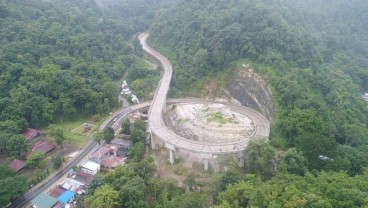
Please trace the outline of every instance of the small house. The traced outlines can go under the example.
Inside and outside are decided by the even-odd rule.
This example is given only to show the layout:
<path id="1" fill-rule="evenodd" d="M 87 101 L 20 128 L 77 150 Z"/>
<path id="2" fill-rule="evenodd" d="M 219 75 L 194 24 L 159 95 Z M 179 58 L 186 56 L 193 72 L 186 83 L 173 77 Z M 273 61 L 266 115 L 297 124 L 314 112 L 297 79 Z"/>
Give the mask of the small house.
<path id="1" fill-rule="evenodd" d="M 8 164 L 8 167 L 16 171 L 17 172 L 18 172 L 24 169 L 26 163 L 23 161 L 16 159 L 13 160 L 13 161 Z"/>
<path id="2" fill-rule="evenodd" d="M 97 174 L 100 170 L 100 164 L 89 160 L 89 162 L 88 160 L 85 164 L 84 163 L 81 167 L 82 172 L 87 173 L 93 175 Z"/>
<path id="3" fill-rule="evenodd" d="M 24 132 L 22 134 L 25 138 L 26 140 L 30 142 L 34 139 L 44 133 L 42 132 L 44 131 L 37 129 L 29 128 Z"/>
<path id="4" fill-rule="evenodd" d="M 368 101 L 368 93 L 364 93 L 362 96 L 362 98 L 366 101 Z"/>
<path id="5" fill-rule="evenodd" d="M 72 178 L 75 180 L 85 184 L 85 185 L 89 185 L 92 181 L 93 179 L 93 175 L 92 175 L 88 173 L 83 172 L 75 171 L 71 177 Z"/>
<path id="6" fill-rule="evenodd" d="M 54 187 L 47 192 L 47 194 L 55 198 L 57 198 L 63 194 L 66 190 L 61 187 L 58 185 Z"/>
<path id="7" fill-rule="evenodd" d="M 62 195 L 58 197 L 58 201 L 64 204 L 71 204 L 74 200 L 74 198 L 76 194 L 75 192 L 68 190 L 66 190 Z"/>
<path id="8" fill-rule="evenodd" d="M 55 198 L 43 192 L 42 192 L 34 198 L 31 202 L 34 208 L 53 208 L 58 202 L 59 201 Z"/>
<path id="9" fill-rule="evenodd" d="M 116 156 L 113 155 L 108 158 L 103 160 L 101 165 L 102 165 L 103 168 L 110 170 L 120 165 L 124 165 L 125 163 L 126 158 L 124 158 L 117 156 Z"/>
<path id="10" fill-rule="evenodd" d="M 130 146 L 131 148 L 132 143 L 128 141 L 123 139 L 116 138 L 114 139 L 109 143 L 117 148 L 116 153 L 117 156 L 125 156 L 127 151 Z"/>
<path id="11" fill-rule="evenodd" d="M 100 164 L 101 163 L 103 159 L 108 158 L 110 155 L 110 148 L 109 148 L 105 146 L 98 148 L 92 155 L 91 154 L 90 160 Z"/>
<path id="12" fill-rule="evenodd" d="M 84 190 L 85 184 L 79 181 L 77 181 L 71 178 L 67 178 L 61 186 L 63 189 L 72 191 L 79 194 L 84 193 Z"/>
<path id="13" fill-rule="evenodd" d="M 128 85 L 125 79 L 122 83 L 121 87 L 124 88 L 124 87 L 128 87 Z"/>
<path id="14" fill-rule="evenodd" d="M 126 85 L 127 86 L 122 87 L 121 93 L 119 94 L 126 95 L 131 95 L 132 93 L 130 88 Z"/>
<path id="15" fill-rule="evenodd" d="M 35 144 L 31 145 L 31 152 L 42 152 L 46 154 L 50 152 L 56 148 L 56 145 L 52 143 L 45 141 L 41 141 L 37 142 Z"/>
<path id="16" fill-rule="evenodd" d="M 139 101 L 136 95 L 132 94 L 134 95 L 131 95 L 132 98 L 131 99 L 133 103 L 138 104 L 139 104 Z"/>

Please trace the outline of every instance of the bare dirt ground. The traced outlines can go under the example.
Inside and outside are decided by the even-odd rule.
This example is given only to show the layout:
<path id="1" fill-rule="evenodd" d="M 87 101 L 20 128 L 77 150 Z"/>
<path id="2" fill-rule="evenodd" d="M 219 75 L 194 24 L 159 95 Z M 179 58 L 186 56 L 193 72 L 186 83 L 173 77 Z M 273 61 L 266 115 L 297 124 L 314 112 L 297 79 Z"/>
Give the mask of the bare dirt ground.
<path id="1" fill-rule="evenodd" d="M 168 152 L 164 149 L 157 149 L 152 152 L 157 169 L 156 170 L 156 177 L 163 179 L 174 179 L 177 183 L 179 187 L 185 187 L 184 181 L 188 176 L 190 174 L 195 174 L 196 182 L 202 184 L 202 189 L 208 189 L 213 179 L 210 173 L 203 171 L 203 166 L 190 162 L 182 162 L 170 164 L 168 160 Z"/>
<path id="2" fill-rule="evenodd" d="M 229 108 L 222 104 L 212 104 L 208 105 L 200 104 L 177 104 L 174 106 L 169 106 L 168 114 L 172 125 L 170 125 L 176 132 L 178 134 L 188 139 L 202 142 L 219 144 L 236 142 L 244 139 L 250 136 L 254 133 L 255 129 L 254 123 L 246 116 L 230 110 Z"/>

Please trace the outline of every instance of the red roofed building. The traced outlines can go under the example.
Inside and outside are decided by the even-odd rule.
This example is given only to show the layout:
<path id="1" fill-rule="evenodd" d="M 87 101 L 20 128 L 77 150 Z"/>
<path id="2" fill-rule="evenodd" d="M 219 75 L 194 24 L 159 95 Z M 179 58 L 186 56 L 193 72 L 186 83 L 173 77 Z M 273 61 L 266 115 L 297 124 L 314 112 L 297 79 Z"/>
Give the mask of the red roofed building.
<path id="1" fill-rule="evenodd" d="M 29 128 L 24 132 L 22 134 L 25 138 L 26 140 L 31 141 L 36 137 L 42 134 L 43 132 L 44 131 L 37 129 Z"/>
<path id="2" fill-rule="evenodd" d="M 35 152 L 37 151 L 45 153 L 45 154 L 55 149 L 56 147 L 56 145 L 52 143 L 44 141 L 39 141 L 41 142 L 36 142 L 35 144 L 31 145 L 31 150 L 32 148 L 31 152 Z"/>
<path id="3" fill-rule="evenodd" d="M 76 171 L 76 173 L 75 171 L 71 177 L 75 180 L 85 184 L 85 185 L 89 185 L 92 181 L 93 179 L 93 175 L 83 172 Z"/>
<path id="4" fill-rule="evenodd" d="M 8 164 L 8 167 L 16 171 L 17 172 L 19 172 L 21 170 L 25 167 L 25 162 L 17 159 L 14 159 L 13 161 Z"/>
<path id="5" fill-rule="evenodd" d="M 91 156 L 90 160 L 91 160 L 100 164 L 101 164 L 102 160 L 109 157 L 110 155 L 110 148 L 105 146 L 104 146 L 102 147 L 101 147 L 94 152 Z"/>
<path id="6" fill-rule="evenodd" d="M 57 198 L 63 194 L 66 190 L 61 187 L 58 185 L 52 188 L 52 189 L 47 192 L 47 194 L 49 194 L 51 196 L 55 198 Z"/>
<path id="7" fill-rule="evenodd" d="M 126 163 L 125 162 L 126 158 L 124 158 L 116 156 L 110 156 L 110 157 L 103 160 L 101 164 L 103 168 L 110 169 L 117 167 L 118 165 L 122 165 Z"/>

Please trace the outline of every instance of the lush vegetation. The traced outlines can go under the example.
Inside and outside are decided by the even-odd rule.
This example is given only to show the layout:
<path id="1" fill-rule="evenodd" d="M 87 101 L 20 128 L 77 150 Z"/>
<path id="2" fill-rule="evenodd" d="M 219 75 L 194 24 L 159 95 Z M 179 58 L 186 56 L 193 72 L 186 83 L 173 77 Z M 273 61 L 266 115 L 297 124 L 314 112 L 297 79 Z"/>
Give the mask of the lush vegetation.
<path id="1" fill-rule="evenodd" d="M 14 171 L 6 166 L 0 165 L 0 207 L 5 207 L 9 202 L 13 198 L 22 196 L 27 190 L 27 181 L 25 177 L 16 175 L 15 171 Z"/>
<path id="2" fill-rule="evenodd" d="M 58 1 L 54 0 L 48 1 L 35 0 L 25 1 L 6 1 L 0 0 L 0 153 L 10 157 L 20 158 L 29 151 L 29 145 L 23 136 L 18 136 L 28 127 L 41 128 L 52 123 L 72 119 L 81 116 L 91 117 L 97 114 L 105 115 L 120 104 L 117 99 L 118 91 L 117 82 L 127 73 L 129 77 L 138 74 L 135 78 L 143 80 L 143 84 L 138 82 L 134 86 L 134 90 L 142 92 L 152 90 L 156 80 L 154 72 L 139 74 L 149 67 L 142 65 L 140 48 L 138 42 L 134 38 L 138 32 L 145 31 L 154 19 L 155 11 L 162 6 L 172 2 L 170 1 L 125 0 L 121 1 L 99 1 L 99 5 L 94 0 L 78 1 L 72 0 Z M 61 148 L 68 137 L 61 129 L 56 129 L 54 137 Z M 38 166 L 40 155 L 32 155 L 28 162 L 29 167 Z M 107 132 L 102 139 L 107 141 L 111 140 Z M 59 167 L 61 163 L 59 159 L 54 162 L 55 167 Z M 5 194 L 0 196 L 7 196 L 6 200 L 12 199 Z M 19 196 L 18 192 L 14 192 L 14 196 Z"/>
<path id="3" fill-rule="evenodd" d="M 277 111 L 272 128 L 271 144 L 250 144 L 252 151 L 246 151 L 248 171 L 265 180 L 258 185 L 249 181 L 252 186 L 245 185 L 246 181 L 230 187 L 223 195 L 221 207 L 266 207 L 276 205 L 290 207 L 357 207 L 365 205 L 366 196 L 364 187 L 353 190 L 355 198 L 342 203 L 344 196 L 326 196 L 314 191 L 321 188 L 310 179 L 329 185 L 325 191 L 350 184 L 348 181 L 359 181 L 366 177 L 368 133 L 368 104 L 361 99 L 361 94 L 367 90 L 368 60 L 368 20 L 366 12 L 368 5 L 366 1 L 330 0 L 295 1 L 289 0 L 276 1 L 224 0 L 209 1 L 189 0 L 160 13 L 151 29 L 149 42 L 170 58 L 174 65 L 175 70 L 171 94 L 178 95 L 183 92 L 196 92 L 192 88 L 198 86 L 197 79 L 212 77 L 237 71 L 243 63 L 249 63 L 257 73 L 264 77 L 272 90 Z M 284 183 L 285 178 L 277 177 L 280 167 L 279 160 L 284 157 L 283 163 L 287 172 L 286 178 L 291 183 Z M 295 187 L 292 193 L 273 192 L 272 186 L 281 183 L 284 188 Z M 311 183 L 303 190 L 296 184 Z M 311 199 L 312 195 L 319 198 Z M 327 174 L 331 174 L 330 181 Z M 292 204 L 287 204 L 288 199 Z"/>
<path id="4" fill-rule="evenodd" d="M 360 207 L 367 206 L 368 192 L 367 175 L 366 171 L 359 175 L 352 177 L 343 172 L 307 171 L 305 160 L 302 153 L 292 149 L 278 156 L 275 149 L 268 143 L 262 140 L 257 142 L 253 142 L 247 148 L 247 163 L 249 170 L 248 174 L 244 175 L 234 168 L 220 175 L 207 175 L 211 177 L 218 177 L 209 188 L 201 190 L 199 183 L 194 174 L 189 174 L 180 187 L 177 181 L 171 179 L 167 180 L 157 179 L 154 175 L 156 168 L 150 155 L 145 158 L 130 157 L 128 164 L 121 166 L 110 172 L 98 175 L 90 185 L 87 196 L 79 201 L 83 207 L 99 207 L 103 205 L 110 207 L 124 207 L 128 208 L 143 207 L 175 207 L 186 208 L 193 207 L 198 208 L 214 206 L 219 208 L 256 207 Z M 135 147 L 142 143 L 138 142 Z"/>
<path id="5" fill-rule="evenodd" d="M 155 10 L 161 6 L 166 5 L 168 1 L 157 1 L 153 8 L 145 0 L 135 1 L 123 1 L 119 3 L 112 1 L 104 1 L 100 8 L 94 1 L 43 1 L 33 0 L 25 2 L 21 1 L 0 1 L 0 25 L 2 29 L 0 33 L 0 71 L 0 111 L 1 143 L 5 137 L 22 132 L 27 126 L 38 127 L 63 119 L 72 119 L 76 114 L 91 115 L 109 113 L 113 107 L 118 106 L 117 94 L 118 90 L 116 83 L 127 71 L 132 71 L 128 74 L 130 82 L 140 78 L 145 80 L 133 84 L 136 90 L 151 88 L 155 78 L 145 79 L 149 73 L 141 74 L 145 69 L 137 55 L 141 54 L 137 40 L 133 42 L 133 36 L 138 32 L 146 30 L 152 21 L 155 14 Z"/>
<path id="6" fill-rule="evenodd" d="M 150 207 L 167 207 L 171 208 L 178 207 L 186 208 L 201 207 L 205 207 L 205 194 L 199 194 L 195 193 L 196 181 L 194 176 L 188 178 L 185 182 L 186 186 L 180 188 L 175 180 L 162 180 L 158 179 L 154 176 L 156 168 L 154 164 L 154 159 L 148 155 L 145 156 L 146 149 L 145 144 L 145 136 L 146 126 L 144 120 L 139 119 L 134 122 L 132 132 L 130 136 L 133 143 L 127 154 L 128 164 L 118 167 L 114 170 L 97 176 L 89 187 L 87 196 L 79 200 L 81 207 L 108 207 L 112 208 L 117 207 L 135 208 Z"/>
<path id="7" fill-rule="evenodd" d="M 361 93 L 367 89 L 366 79 L 368 60 L 367 39 L 368 35 L 367 20 L 364 10 L 368 8 L 366 1 L 323 1 L 319 0 L 307 1 L 297 1 L 285 0 L 276 2 L 268 1 L 253 1 L 225 0 L 209 1 L 191 0 L 184 1 L 177 6 L 160 13 L 152 28 L 150 42 L 164 52 L 174 62 L 175 72 L 173 84 L 176 89 L 186 89 L 198 78 L 237 68 L 237 63 L 250 62 L 258 73 L 262 74 L 267 80 L 274 94 L 277 113 L 271 136 L 272 143 L 277 147 L 286 148 L 294 147 L 307 157 L 309 169 L 329 169 L 319 158 L 319 155 L 346 161 L 350 164 L 357 162 L 349 154 L 363 155 L 368 143 L 368 107 L 361 97 Z M 344 170 L 352 173 L 351 167 L 335 167 L 338 170 Z M 340 149 L 350 149 L 348 153 Z M 368 165 L 360 163 L 359 167 Z"/>
<path id="8" fill-rule="evenodd" d="M 233 169 L 223 175 L 207 190 L 198 189 L 195 175 L 189 175 L 180 188 L 174 180 L 159 180 L 154 177 L 155 166 L 152 158 L 146 152 L 144 122 L 139 121 L 132 127 L 124 121 L 123 132 L 129 134 L 134 144 L 128 153 L 129 164 L 110 172 L 96 177 L 81 204 L 86 207 L 220 207 L 361 207 L 368 206 L 367 174 L 368 158 L 368 107 L 359 95 L 368 89 L 368 3 L 363 0 L 350 1 L 346 0 L 275 1 L 227 0 L 186 0 L 176 5 L 171 0 L 142 0 L 98 1 L 100 5 L 91 0 L 81 1 L 66 0 L 62 1 L 0 1 L 0 133 L 0 151 L 12 157 L 20 157 L 28 151 L 29 146 L 24 137 L 17 135 L 29 126 L 38 127 L 80 115 L 106 114 L 119 104 L 117 98 L 117 81 L 124 76 L 139 96 L 146 96 L 145 91 L 150 90 L 157 80 L 157 74 L 138 58 L 142 55 L 134 35 L 147 29 L 153 23 L 149 41 L 171 59 L 175 69 L 171 94 L 178 94 L 199 85 L 194 82 L 202 78 L 221 76 L 221 82 L 240 67 L 239 63 L 250 63 L 256 71 L 264 77 L 272 89 L 277 110 L 270 143 L 263 141 L 251 143 L 246 150 L 247 176 Z M 26 180 L 1 165 L 0 170 L 1 188 L 0 193 L 1 207 L 11 199 L 21 195 L 26 191 Z M 109 129 L 99 134 L 95 134 L 94 139 L 99 142 L 111 140 L 113 131 Z M 29 166 L 39 166 L 41 154 L 34 154 L 27 162 Z M 57 130 L 54 134 L 61 148 L 66 137 L 62 131 Z M 53 158 L 55 169 L 61 165 L 63 158 Z M 30 184 L 43 178 L 46 174 L 40 173 L 31 180 Z M 220 116 L 214 115 L 212 119 L 221 120 Z"/>
<path id="9" fill-rule="evenodd" d="M 250 174 L 243 180 L 238 183 L 228 186 L 226 191 L 221 193 L 219 197 L 221 203 L 217 207 L 221 208 L 256 207 L 319 207 L 324 208 L 341 207 L 362 207 L 367 206 L 367 173 L 361 176 L 351 177 L 344 173 L 331 173 L 322 172 L 315 174 L 307 173 L 304 177 L 293 175 L 280 173 L 275 177 L 268 181 L 263 181 L 259 178 Z"/>

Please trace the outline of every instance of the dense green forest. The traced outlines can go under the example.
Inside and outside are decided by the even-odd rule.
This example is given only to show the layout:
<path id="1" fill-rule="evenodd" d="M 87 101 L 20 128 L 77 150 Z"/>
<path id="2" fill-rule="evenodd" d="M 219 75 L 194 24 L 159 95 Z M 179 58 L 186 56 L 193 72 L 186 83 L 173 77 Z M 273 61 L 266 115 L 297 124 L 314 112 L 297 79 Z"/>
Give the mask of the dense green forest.
<path id="1" fill-rule="evenodd" d="M 153 8 L 145 0 L 137 1 L 121 1 L 114 3 L 108 0 L 99 6 L 93 1 L 41 1 L 37 0 L 27 1 L 9 1 L 1 0 L 0 5 L 0 59 L 0 150 L 5 150 L 5 141 L 11 136 L 22 132 L 28 127 L 39 127 L 65 119 L 73 119 L 77 114 L 89 116 L 108 113 L 119 104 L 117 99 L 118 89 L 117 81 L 128 71 L 128 80 L 132 82 L 136 79 L 147 81 L 144 86 L 136 84 L 135 89 L 141 88 L 152 89 L 153 82 L 140 63 L 140 52 L 137 41 L 133 38 L 139 31 L 145 31 L 152 22 L 156 10 L 169 1 L 157 1 Z"/>
<path id="2" fill-rule="evenodd" d="M 101 1 L 85 0 L 42 1 L 0 0 L 0 124 L 0 152 L 10 155 L 8 146 L 27 146 L 23 138 L 17 135 L 27 127 L 39 127 L 78 115 L 106 114 L 119 105 L 117 98 L 117 81 L 125 74 L 128 81 L 136 83 L 131 87 L 150 89 L 154 81 L 154 73 L 148 70 L 140 60 L 141 52 L 136 33 L 150 29 L 150 43 L 170 58 L 174 65 L 174 78 L 172 84 L 172 94 L 189 91 L 195 82 L 205 77 L 216 77 L 222 73 L 235 73 L 239 63 L 250 63 L 254 70 L 265 78 L 273 92 L 276 109 L 276 117 L 272 127 L 271 142 L 262 141 L 250 143 L 246 150 L 246 171 L 232 168 L 227 172 L 219 174 L 214 183 L 202 190 L 194 175 L 189 175 L 180 187 L 175 180 L 161 180 L 156 178 L 154 160 L 145 151 L 143 126 L 123 130 L 133 136 L 134 146 L 128 152 L 129 164 L 95 178 L 85 198 L 78 200 L 81 207 L 205 207 L 361 207 L 368 206 L 367 170 L 368 162 L 368 109 L 360 94 L 368 90 L 368 2 L 361 0 L 301 0 L 261 1 L 239 0 L 187 0 L 183 1 L 157 0 L 105 0 Z M 5 205 L 10 199 L 22 195 L 26 190 L 26 179 L 1 166 L 0 206 Z"/>
<path id="3" fill-rule="evenodd" d="M 351 167 L 336 168 L 351 171 L 356 156 L 349 156 L 348 152 L 358 155 L 363 161 L 367 159 L 366 151 L 368 140 L 368 132 L 367 128 L 368 114 L 367 104 L 361 98 L 361 93 L 367 90 L 368 56 L 368 34 L 366 10 L 368 6 L 367 1 L 323 1 L 319 0 L 307 1 L 240 1 L 236 0 L 226 1 L 221 0 L 211 1 L 190 0 L 160 13 L 152 28 L 150 42 L 168 55 L 174 63 L 175 69 L 173 84 L 178 89 L 187 87 L 199 78 L 230 69 L 236 69 L 236 62 L 241 59 L 252 64 L 257 72 L 265 77 L 274 94 L 277 115 L 272 130 L 271 141 L 276 146 L 286 148 L 294 147 L 303 151 L 309 162 L 309 167 L 313 169 L 327 168 L 322 161 L 318 159 L 318 154 L 337 160 L 347 160 Z M 366 166 L 366 162 L 357 166 Z"/>
<path id="4" fill-rule="evenodd" d="M 120 104 L 117 99 L 118 91 L 118 80 L 125 75 L 130 82 L 137 80 L 144 80 L 145 85 L 137 83 L 133 86 L 135 90 L 140 91 L 154 88 L 157 78 L 152 78 L 152 72 L 147 73 L 147 66 L 142 65 L 140 48 L 138 42 L 135 38 L 138 32 L 145 31 L 153 21 L 157 10 L 172 1 L 125 0 L 121 1 L 98 1 L 90 0 L 76 1 L 72 0 L 54 1 L 31 0 L 27 1 L 16 0 L 12 1 L 0 0 L 0 150 L 0 154 L 18 158 L 28 151 L 28 143 L 23 136 L 19 135 L 28 127 L 40 128 L 52 123 L 75 118 L 77 116 L 105 115 Z M 4 206 L 11 198 L 19 196 L 26 190 L 27 184 L 25 179 L 20 180 L 12 173 L 2 180 L 0 207 Z M 13 180 L 19 180 L 13 191 L 3 184 Z M 1 166 L 1 171 L 7 171 Z"/>

